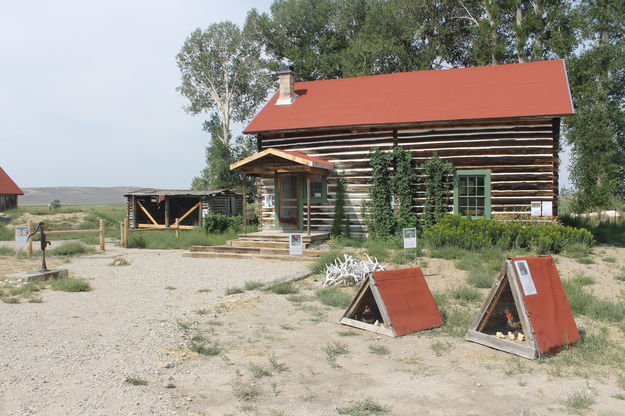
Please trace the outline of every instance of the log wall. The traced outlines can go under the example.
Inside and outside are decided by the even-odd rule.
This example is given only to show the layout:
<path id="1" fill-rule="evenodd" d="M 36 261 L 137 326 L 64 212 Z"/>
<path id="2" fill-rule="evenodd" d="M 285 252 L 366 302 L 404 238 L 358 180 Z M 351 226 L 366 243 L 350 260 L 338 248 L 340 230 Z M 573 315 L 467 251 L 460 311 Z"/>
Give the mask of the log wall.
<path id="1" fill-rule="evenodd" d="M 0 194 L 0 212 L 2 212 L 8 210 L 16 209 L 18 206 L 18 195 L 14 194 Z"/>
<path id="2" fill-rule="evenodd" d="M 304 133 L 300 132 L 257 135 L 259 150 L 271 147 L 286 150 L 299 150 L 313 156 L 318 156 L 334 163 L 337 170 L 343 171 L 347 181 L 346 194 L 346 211 L 350 218 L 350 228 L 356 236 L 364 232 L 362 221 L 362 204 L 369 199 L 371 168 L 369 164 L 369 151 L 376 147 L 389 152 L 395 146 L 400 146 L 411 152 L 418 174 L 422 173 L 419 166 L 435 153 L 453 164 L 456 169 L 487 169 L 491 171 L 491 212 L 493 217 L 505 215 L 518 216 L 530 215 L 530 201 L 553 201 L 554 215 L 557 215 L 559 118 L 499 121 L 446 125 L 424 125 L 382 129 L 351 130 Z M 311 212 L 311 229 L 327 231 L 331 228 L 334 209 L 335 187 L 335 177 L 331 176 L 328 181 L 328 202 L 321 204 L 313 204 Z M 422 212 L 425 190 L 420 188 L 415 195 L 413 206 L 419 216 Z M 274 221 L 274 209 L 262 209 L 262 224 L 272 229 Z M 261 194 L 273 193 L 273 177 L 261 178 Z M 449 195 L 449 211 L 453 211 L 453 189 Z"/>

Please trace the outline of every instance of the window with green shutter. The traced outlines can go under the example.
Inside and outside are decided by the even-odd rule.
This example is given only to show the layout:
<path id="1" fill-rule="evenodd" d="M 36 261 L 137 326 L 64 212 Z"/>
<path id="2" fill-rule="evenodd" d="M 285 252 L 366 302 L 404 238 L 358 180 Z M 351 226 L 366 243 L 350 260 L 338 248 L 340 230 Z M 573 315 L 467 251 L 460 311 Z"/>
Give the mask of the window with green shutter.
<path id="1" fill-rule="evenodd" d="M 454 213 L 477 218 L 491 218 L 491 189 L 490 170 L 456 170 L 454 180 Z"/>
<path id="2" fill-rule="evenodd" d="M 320 203 L 327 201 L 327 177 L 322 175 L 310 175 L 311 198 L 311 202 Z"/>

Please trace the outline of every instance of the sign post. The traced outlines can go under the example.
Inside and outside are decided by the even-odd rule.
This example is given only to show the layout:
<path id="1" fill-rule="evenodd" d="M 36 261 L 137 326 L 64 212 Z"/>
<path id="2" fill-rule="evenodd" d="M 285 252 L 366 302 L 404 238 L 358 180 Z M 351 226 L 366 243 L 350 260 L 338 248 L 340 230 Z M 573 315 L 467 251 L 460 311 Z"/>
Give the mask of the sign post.
<path id="1" fill-rule="evenodd" d="M 289 254 L 292 255 L 300 255 L 300 257 L 303 253 L 303 234 L 299 233 L 300 234 L 290 234 L 289 243 Z"/>

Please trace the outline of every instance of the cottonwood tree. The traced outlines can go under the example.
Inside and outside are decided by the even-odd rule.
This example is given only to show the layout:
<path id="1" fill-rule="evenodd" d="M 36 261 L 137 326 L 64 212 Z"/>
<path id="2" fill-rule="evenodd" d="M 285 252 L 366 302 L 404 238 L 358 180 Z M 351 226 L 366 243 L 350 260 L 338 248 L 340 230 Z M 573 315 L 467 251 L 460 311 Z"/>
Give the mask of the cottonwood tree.
<path id="1" fill-rule="evenodd" d="M 180 52 L 177 56 L 177 63 L 181 73 L 181 84 L 178 91 L 190 101 L 185 110 L 194 115 L 205 113 L 208 117 L 204 124 L 205 131 L 214 132 L 214 126 L 219 126 L 217 138 L 227 145 L 231 139 L 231 122 L 244 122 L 254 114 L 259 104 L 265 100 L 272 78 L 255 42 L 233 22 L 222 22 L 211 25 L 205 30 L 197 29 L 186 39 Z"/>
<path id="2" fill-rule="evenodd" d="M 244 122 L 253 116 L 258 107 L 265 99 L 273 78 L 261 56 L 255 40 L 235 24 L 230 22 L 220 22 L 209 26 L 204 30 L 198 28 L 186 39 L 180 52 L 177 56 L 177 63 L 181 73 L 181 84 L 178 91 L 190 101 L 184 110 L 195 115 L 204 113 L 207 117 L 202 126 L 211 136 L 211 142 L 206 149 L 207 166 L 198 177 L 194 178 L 192 185 L 194 189 L 201 189 L 239 187 L 242 181 L 238 172 L 230 172 L 228 165 L 238 157 L 249 153 L 249 145 L 242 142 L 232 144 L 231 123 L 236 122 Z"/>

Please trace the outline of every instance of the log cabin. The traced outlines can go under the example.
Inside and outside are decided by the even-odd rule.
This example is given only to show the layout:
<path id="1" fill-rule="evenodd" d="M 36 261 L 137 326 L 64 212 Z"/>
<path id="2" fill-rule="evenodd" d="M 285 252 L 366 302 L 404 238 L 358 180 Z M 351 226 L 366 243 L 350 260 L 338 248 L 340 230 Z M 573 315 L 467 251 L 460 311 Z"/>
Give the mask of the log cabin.
<path id="1" fill-rule="evenodd" d="M 256 135 L 258 153 L 230 165 L 244 174 L 258 177 L 262 203 L 260 223 L 262 230 L 280 231 L 329 232 L 333 220 L 337 172 L 341 172 L 346 178 L 345 207 L 352 236 L 366 235 L 361 205 L 368 200 L 371 175 L 370 152 L 375 147 L 387 152 L 397 145 L 411 153 L 417 173 L 422 173 L 421 165 L 435 154 L 452 163 L 455 171 L 448 199 L 449 212 L 487 218 L 520 218 L 532 215 L 557 216 L 560 125 L 561 117 L 574 115 L 564 60 L 553 60 L 504 65 L 412 72 L 329 80 L 295 82 L 296 75 L 292 67 L 284 67 L 278 72 L 279 89 L 245 129 L 243 133 Z M 413 207 L 418 216 L 422 213 L 425 191 L 422 186 L 415 191 Z"/>
<path id="2" fill-rule="evenodd" d="M 16 209 L 18 206 L 18 195 L 24 195 L 24 193 L 0 166 L 0 213 L 7 210 Z"/>

